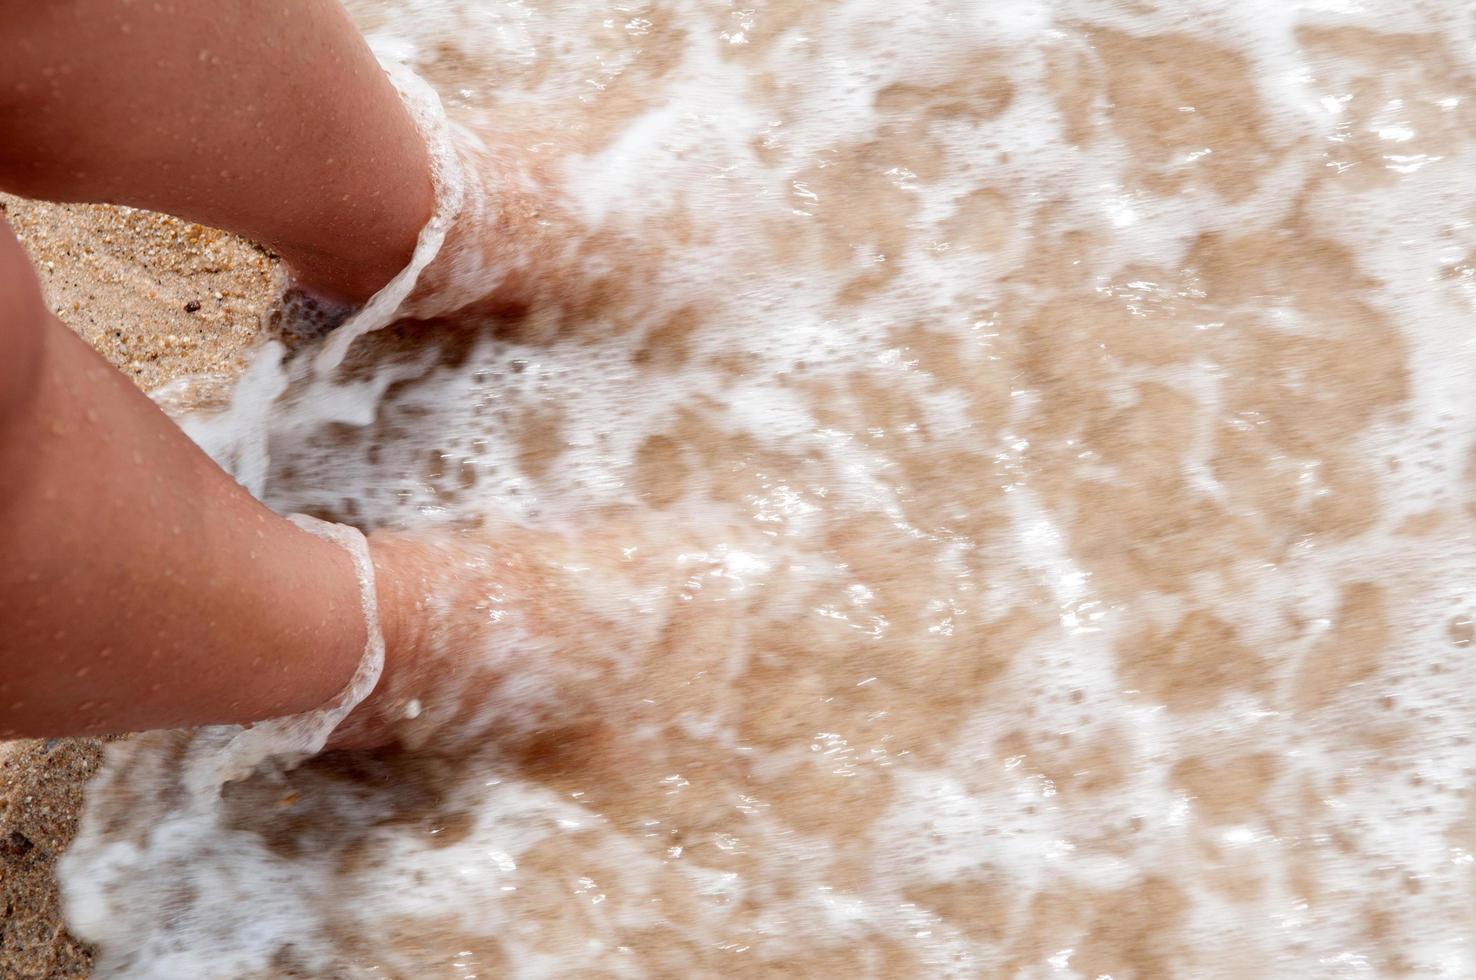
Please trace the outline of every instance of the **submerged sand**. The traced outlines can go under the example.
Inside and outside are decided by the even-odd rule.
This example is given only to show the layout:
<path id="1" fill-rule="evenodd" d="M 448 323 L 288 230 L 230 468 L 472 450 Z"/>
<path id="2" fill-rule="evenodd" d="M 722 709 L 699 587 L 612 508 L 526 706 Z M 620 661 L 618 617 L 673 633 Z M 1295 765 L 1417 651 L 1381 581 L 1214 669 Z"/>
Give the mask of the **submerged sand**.
<path id="1" fill-rule="evenodd" d="M 272 296 L 275 259 L 263 249 L 224 233 L 146 211 L 102 206 L 45 204 L 0 195 L 0 213 L 20 238 L 36 265 L 48 303 L 57 316 L 146 391 L 185 375 L 235 375 L 258 333 L 260 314 Z M 0 744 L 0 978 L 81 977 L 90 973 L 91 952 L 65 931 L 52 867 L 75 833 L 84 783 L 98 766 L 101 745 L 97 739 L 55 739 Z"/>

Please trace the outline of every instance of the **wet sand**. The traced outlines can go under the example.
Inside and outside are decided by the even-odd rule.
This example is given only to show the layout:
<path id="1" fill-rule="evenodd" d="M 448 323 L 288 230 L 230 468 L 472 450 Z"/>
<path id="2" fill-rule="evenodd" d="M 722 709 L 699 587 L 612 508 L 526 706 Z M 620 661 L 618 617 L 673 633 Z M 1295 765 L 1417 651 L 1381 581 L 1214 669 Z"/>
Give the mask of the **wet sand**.
<path id="1" fill-rule="evenodd" d="M 112 207 L 42 204 L 0 195 L 0 213 L 21 239 L 36 265 L 50 306 L 59 317 L 143 389 L 150 390 L 186 374 L 235 375 L 257 335 L 260 313 L 271 299 L 275 260 L 265 251 L 226 234 L 153 213 Z M 65 933 L 52 866 L 75 832 L 83 785 L 96 768 L 100 755 L 98 739 L 0 743 L 0 977 L 15 978 L 87 976 L 91 963 L 90 950 Z"/>

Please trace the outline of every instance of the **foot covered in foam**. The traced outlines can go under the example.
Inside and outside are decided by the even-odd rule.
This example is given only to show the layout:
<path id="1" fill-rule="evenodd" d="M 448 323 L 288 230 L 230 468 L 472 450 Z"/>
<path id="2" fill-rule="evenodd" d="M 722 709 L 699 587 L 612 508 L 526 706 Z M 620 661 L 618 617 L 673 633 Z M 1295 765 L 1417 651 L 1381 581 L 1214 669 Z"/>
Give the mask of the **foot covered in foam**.
<path id="1" fill-rule="evenodd" d="M 448 134 L 455 167 L 442 169 L 438 194 L 454 209 L 438 251 L 420 273 L 411 292 L 399 307 L 399 318 L 423 320 L 520 314 L 535 302 L 540 291 L 558 279 L 564 251 L 573 236 L 566 212 L 557 205 L 557 189 L 531 158 L 517 153 L 515 139 L 508 134 L 478 133 L 454 124 Z"/>
<path id="2" fill-rule="evenodd" d="M 751 550 L 734 548 L 748 537 L 740 529 L 711 528 L 700 545 L 678 527 L 627 515 L 589 521 L 575 536 L 508 525 L 495 531 L 377 533 L 369 538 L 386 653 L 379 685 L 333 733 L 331 748 L 366 748 L 388 745 L 453 752 L 472 744 L 516 745 L 520 740 L 604 714 L 612 697 L 652 670 L 663 669 L 652 657 L 670 658 L 668 632 L 678 618 L 698 616 L 704 656 L 723 658 L 723 637 L 742 620 L 746 587 L 757 567 Z"/>

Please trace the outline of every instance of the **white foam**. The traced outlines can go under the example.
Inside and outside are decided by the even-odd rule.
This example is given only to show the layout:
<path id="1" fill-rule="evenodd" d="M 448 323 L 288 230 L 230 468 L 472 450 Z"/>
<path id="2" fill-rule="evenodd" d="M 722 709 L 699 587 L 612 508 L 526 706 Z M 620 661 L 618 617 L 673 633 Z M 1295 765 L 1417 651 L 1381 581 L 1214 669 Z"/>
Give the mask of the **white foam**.
<path id="1" fill-rule="evenodd" d="M 441 968 L 540 977 L 598 968 L 629 976 L 739 972 L 758 959 L 801 973 L 1068 976 L 1096 973 L 1471 976 L 1470 801 L 1472 691 L 1448 624 L 1475 605 L 1469 485 L 1476 370 L 1469 285 L 1446 274 L 1476 252 L 1467 175 L 1476 170 L 1464 93 L 1476 23 L 1434 2 L 1391 6 L 1215 0 L 1169 9 L 1101 2 L 899 5 L 881 0 L 746 9 L 366 1 L 352 5 L 385 59 L 435 81 L 438 99 L 399 74 L 430 133 L 493 119 L 520 151 L 539 146 L 572 216 L 570 297 L 604 274 L 609 300 L 589 307 L 555 297 L 517 324 L 399 353 L 373 344 L 441 246 L 429 232 L 405 276 L 319 350 L 261 352 L 225 414 L 183 420 L 189 433 L 276 510 L 334 514 L 368 529 L 518 520 L 575 541 L 613 513 L 655 511 L 620 540 L 643 556 L 671 556 L 672 581 L 596 564 L 566 566 L 584 688 L 530 635 L 498 652 L 518 673 L 490 691 L 482 713 L 519 733 L 557 724 L 572 688 L 616 731 L 615 744 L 543 771 L 462 740 L 456 769 L 425 756 L 345 780 L 324 762 L 244 780 L 225 810 L 191 811 L 190 795 L 135 798 L 177 784 L 164 736 L 115 748 L 63 873 L 73 930 L 100 946 L 102 972 L 140 976 L 405 973 Z M 1210 168 L 1232 142 L 1160 146 L 1116 121 L 1101 51 L 1105 32 L 1212 45 L 1239 58 L 1263 149 L 1246 157 L 1252 185 L 1228 196 Z M 1276 337 L 1335 345 L 1360 328 L 1382 344 L 1340 347 L 1340 356 L 1405 365 L 1404 400 L 1380 404 L 1334 449 L 1264 434 L 1317 421 L 1318 395 L 1351 414 L 1380 382 L 1372 371 L 1345 390 L 1256 354 Z M 1237 257 L 1248 295 L 1223 301 L 1185 258 L 1208 241 L 1263 234 L 1261 250 L 1297 220 L 1312 259 Z M 1203 643 L 1254 654 L 1248 678 L 1202 695 L 1156 685 L 1173 665 L 1132 666 L 1130 654 L 1147 643 L 1191 662 Z M 1356 47 L 1314 51 L 1299 28 L 1428 33 L 1441 52 L 1397 73 Z M 1345 590 L 1374 582 L 1390 640 L 1375 664 L 1357 671 L 1339 658 Z M 877 107 L 887 87 L 954 84 L 965 107 L 918 129 L 924 102 Z M 1373 131 L 1348 121 L 1375 105 L 1371 126 L 1397 132 L 1400 159 L 1337 170 Z M 1326 530 L 1315 507 L 1356 494 L 1366 469 L 1368 528 Z M 1255 435 L 1264 499 L 1222 458 L 1227 429 Z M 1177 393 L 1189 418 L 1134 419 L 1150 383 Z M 1212 799 L 1247 757 L 1251 803 Z M 995 657 L 1000 668 L 961 692 L 957 660 Z M 652 478 L 644 458 L 659 435 L 679 462 Z M 997 77 L 1012 93 L 995 111 L 971 84 Z M 950 912 L 937 887 L 970 888 L 979 907 Z M 217 743 L 190 742 L 184 767 L 216 765 Z M 283 829 L 267 802 L 290 789 L 297 826 Z M 1319 670 L 1341 679 L 1313 709 L 1306 692 Z M 1138 910 L 1157 881 L 1172 885 L 1171 907 Z M 1331 282 L 1359 307 L 1299 296 Z M 1080 64 L 1084 92 L 1064 98 L 1056 85 Z M 335 372 L 350 344 L 376 366 Z M 454 182 L 445 163 L 442 210 L 459 214 Z M 438 707 L 427 700 L 410 719 L 433 731 Z M 461 821 L 453 844 L 424 827 Z M 1196 613 L 1213 623 L 1174 640 Z M 1149 74 L 1153 94 L 1184 81 Z"/>

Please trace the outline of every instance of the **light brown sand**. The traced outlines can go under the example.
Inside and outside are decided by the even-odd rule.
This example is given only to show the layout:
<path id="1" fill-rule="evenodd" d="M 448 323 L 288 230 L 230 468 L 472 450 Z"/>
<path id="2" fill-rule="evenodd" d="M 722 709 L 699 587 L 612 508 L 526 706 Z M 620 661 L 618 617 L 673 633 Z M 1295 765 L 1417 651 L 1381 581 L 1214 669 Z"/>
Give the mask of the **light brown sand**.
<path id="1" fill-rule="evenodd" d="M 257 335 L 260 315 L 273 296 L 274 258 L 260 248 L 220 232 L 149 212 L 98 206 L 41 204 L 0 195 L 0 213 L 22 240 L 36 266 L 51 310 L 145 391 L 187 374 L 235 374 Z M 52 867 L 76 829 L 83 785 L 100 760 L 99 740 L 54 740 L 0 744 L 0 978 L 83 977 L 90 973 L 91 953 L 64 930 Z"/>

